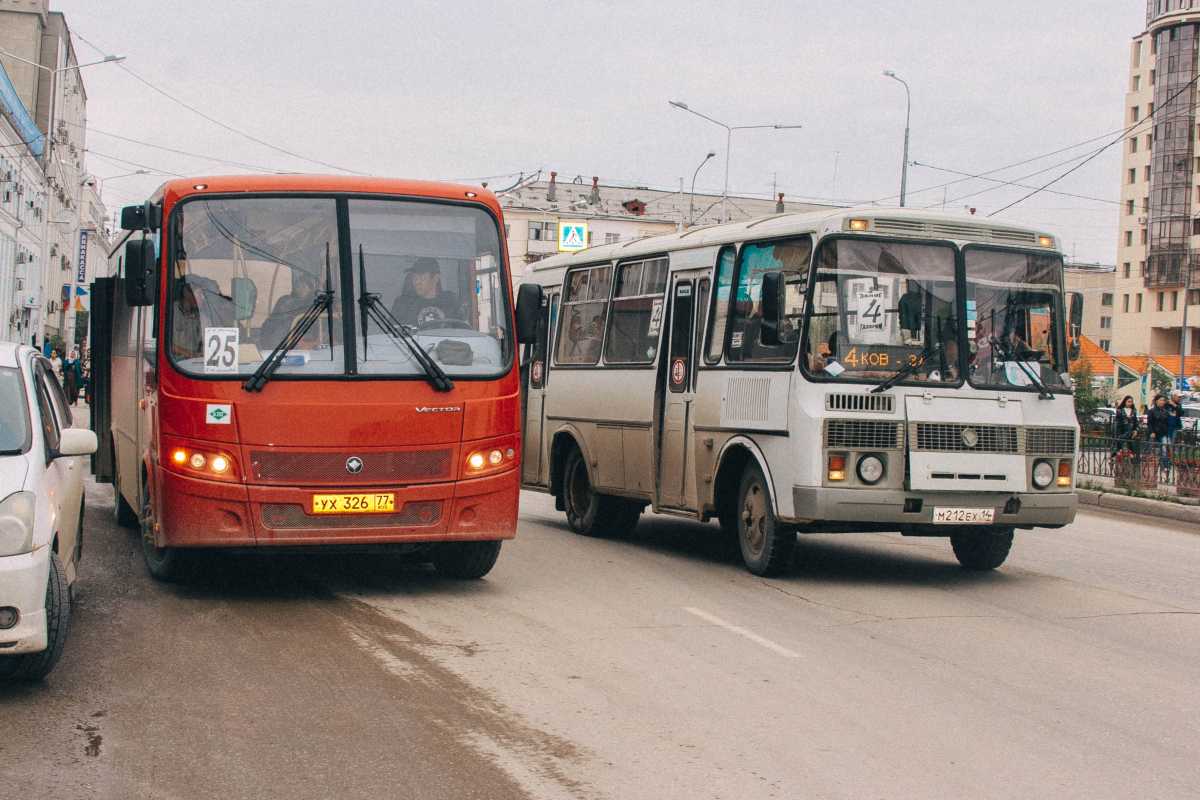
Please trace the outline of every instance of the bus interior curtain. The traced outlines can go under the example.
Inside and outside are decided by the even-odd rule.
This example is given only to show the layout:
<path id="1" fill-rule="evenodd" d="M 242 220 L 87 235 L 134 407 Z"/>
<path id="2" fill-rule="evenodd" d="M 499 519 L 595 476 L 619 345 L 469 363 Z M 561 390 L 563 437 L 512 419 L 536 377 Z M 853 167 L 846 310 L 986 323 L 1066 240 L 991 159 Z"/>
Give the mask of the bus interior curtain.
<path id="1" fill-rule="evenodd" d="M 114 277 L 96 278 L 91 287 L 91 301 L 89 343 L 91 351 L 90 369 L 91 417 L 91 429 L 97 434 L 98 448 L 91 458 L 91 471 L 99 483 L 111 483 L 113 479 L 114 454 L 112 450 L 111 427 L 111 365 L 114 306 L 118 289 L 118 279 Z"/>

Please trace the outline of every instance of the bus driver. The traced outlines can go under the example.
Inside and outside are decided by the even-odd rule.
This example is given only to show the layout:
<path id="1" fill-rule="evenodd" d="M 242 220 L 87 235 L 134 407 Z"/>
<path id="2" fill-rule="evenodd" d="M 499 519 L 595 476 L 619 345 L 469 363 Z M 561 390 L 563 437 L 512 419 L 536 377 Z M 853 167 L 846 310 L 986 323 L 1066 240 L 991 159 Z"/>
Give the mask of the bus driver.
<path id="1" fill-rule="evenodd" d="M 436 258 L 422 257 L 416 260 L 409 273 L 405 288 L 392 306 L 392 315 L 403 325 L 422 327 L 448 319 L 459 320 L 463 319 L 463 309 L 456 294 L 442 290 L 440 283 L 440 267 Z"/>

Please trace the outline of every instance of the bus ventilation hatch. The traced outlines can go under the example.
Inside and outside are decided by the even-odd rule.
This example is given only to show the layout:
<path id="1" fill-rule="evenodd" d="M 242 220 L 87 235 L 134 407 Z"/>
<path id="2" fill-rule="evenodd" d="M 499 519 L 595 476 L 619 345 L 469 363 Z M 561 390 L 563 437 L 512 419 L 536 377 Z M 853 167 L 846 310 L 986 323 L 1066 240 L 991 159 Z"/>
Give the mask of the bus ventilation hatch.
<path id="1" fill-rule="evenodd" d="M 881 394 L 830 393 L 825 395 L 825 409 L 829 411 L 852 411 L 890 413 L 894 412 L 894 395 Z"/>

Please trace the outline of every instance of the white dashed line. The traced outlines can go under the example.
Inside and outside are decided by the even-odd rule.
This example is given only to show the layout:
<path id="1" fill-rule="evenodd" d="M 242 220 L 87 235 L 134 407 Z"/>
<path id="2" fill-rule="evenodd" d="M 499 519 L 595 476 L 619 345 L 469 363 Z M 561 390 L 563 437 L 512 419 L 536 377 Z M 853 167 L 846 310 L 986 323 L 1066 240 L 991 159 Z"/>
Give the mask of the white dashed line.
<path id="1" fill-rule="evenodd" d="M 702 610 L 691 607 L 685 607 L 684 610 L 704 620 L 738 635 L 777 653 L 787 658 L 800 658 L 798 654 L 779 644 L 740 627 L 731 624 Z"/>

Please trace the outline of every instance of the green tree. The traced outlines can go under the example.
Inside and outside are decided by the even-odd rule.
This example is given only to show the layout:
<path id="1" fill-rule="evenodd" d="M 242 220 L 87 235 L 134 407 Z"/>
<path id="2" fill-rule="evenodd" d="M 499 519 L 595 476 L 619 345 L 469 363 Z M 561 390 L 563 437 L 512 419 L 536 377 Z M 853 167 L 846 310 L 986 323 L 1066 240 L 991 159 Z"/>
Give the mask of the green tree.
<path id="1" fill-rule="evenodd" d="M 1074 392 L 1074 406 L 1077 419 L 1081 425 L 1089 423 L 1100 403 L 1095 393 L 1093 382 L 1093 373 L 1089 363 L 1086 359 L 1079 359 L 1070 373 L 1072 380 Z"/>
<path id="2" fill-rule="evenodd" d="M 1174 380 L 1169 373 L 1156 365 L 1152 365 L 1151 370 L 1151 383 L 1152 389 L 1155 394 L 1169 394 L 1174 386 Z"/>

